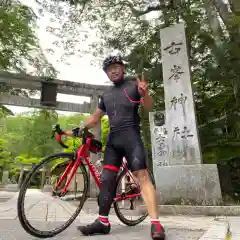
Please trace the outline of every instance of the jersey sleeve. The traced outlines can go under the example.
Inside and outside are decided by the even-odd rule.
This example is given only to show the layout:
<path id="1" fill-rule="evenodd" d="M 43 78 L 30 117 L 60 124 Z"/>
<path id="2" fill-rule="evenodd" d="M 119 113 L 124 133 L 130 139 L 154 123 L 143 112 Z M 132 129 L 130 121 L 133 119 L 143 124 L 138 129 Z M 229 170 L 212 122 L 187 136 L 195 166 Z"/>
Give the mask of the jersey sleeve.
<path id="1" fill-rule="evenodd" d="M 104 112 L 106 112 L 106 110 L 104 102 L 102 95 L 100 98 L 100 102 L 99 103 L 98 108 Z"/>

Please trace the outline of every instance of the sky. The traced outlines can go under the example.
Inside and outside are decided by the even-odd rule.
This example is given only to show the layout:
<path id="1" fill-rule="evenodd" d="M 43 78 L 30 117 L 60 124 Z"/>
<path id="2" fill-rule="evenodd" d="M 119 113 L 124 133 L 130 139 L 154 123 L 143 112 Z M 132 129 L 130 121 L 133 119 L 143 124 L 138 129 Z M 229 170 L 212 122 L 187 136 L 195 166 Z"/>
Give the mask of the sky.
<path id="1" fill-rule="evenodd" d="M 63 50 L 58 48 L 54 47 L 52 43 L 55 39 L 55 36 L 48 32 L 46 32 L 46 26 L 50 25 L 51 23 L 48 16 L 41 18 L 38 22 L 39 28 L 37 33 L 42 49 L 47 49 L 51 48 L 55 49 L 55 53 L 46 55 L 47 59 L 51 62 L 59 73 L 58 79 L 76 82 L 79 82 L 93 84 L 99 84 L 106 85 L 107 77 L 100 67 L 92 66 L 90 62 L 95 59 L 93 56 L 85 54 L 82 58 L 75 56 L 68 58 L 69 66 L 63 63 L 59 63 L 58 60 L 63 53 Z M 59 94 L 57 96 L 57 100 L 63 102 L 82 103 L 85 101 L 89 102 L 89 98 L 85 97 Z M 15 114 L 25 112 L 30 110 L 30 108 L 13 106 L 6 106 L 12 110 Z M 34 0 L 21 0 L 21 2 L 25 4 L 34 8 L 36 5 Z M 89 35 L 89 41 L 95 41 L 96 39 L 95 32 L 90 30 L 87 34 Z M 58 111 L 59 113 L 64 114 L 73 114 L 66 112 Z M 87 48 L 88 42 L 80 44 L 85 44 Z"/>

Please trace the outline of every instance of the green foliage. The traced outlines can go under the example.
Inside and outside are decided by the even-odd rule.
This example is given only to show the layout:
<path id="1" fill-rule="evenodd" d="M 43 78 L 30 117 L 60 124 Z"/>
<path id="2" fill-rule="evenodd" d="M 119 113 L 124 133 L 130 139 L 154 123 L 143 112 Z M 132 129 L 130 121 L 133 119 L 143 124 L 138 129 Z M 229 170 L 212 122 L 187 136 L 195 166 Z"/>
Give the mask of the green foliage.
<path id="1" fill-rule="evenodd" d="M 29 66 L 33 67 L 34 74 L 38 75 L 40 74 L 46 76 L 55 76 L 55 71 L 53 67 L 49 64 L 41 50 L 38 40 L 35 35 L 36 23 L 37 18 L 35 14 L 32 9 L 24 5 L 18 0 L 6 0 L 1 2 L 0 7 L 0 27 L 1 31 L 0 38 L 0 70 L 21 71 L 26 71 Z"/>
<path id="2" fill-rule="evenodd" d="M 38 1 L 39 5 L 53 17 L 61 20 L 63 26 L 59 29 L 50 28 L 52 32 L 61 37 L 66 52 L 70 55 L 77 52 L 74 47 L 79 36 L 78 27 L 86 23 L 93 28 L 97 27 L 102 41 L 93 43 L 92 48 L 96 56 L 103 58 L 108 52 L 119 51 L 124 55 L 128 68 L 128 74 L 145 70 L 154 102 L 154 110 L 164 110 L 165 105 L 164 98 L 161 57 L 160 29 L 180 22 L 184 22 L 186 29 L 187 42 L 198 123 L 203 154 L 205 163 L 220 162 L 232 156 L 239 156 L 238 147 L 240 132 L 240 40 L 238 0 L 233 0 L 227 8 L 223 1 L 209 1 L 205 0 L 193 1 L 169 1 L 161 0 L 159 5 L 153 5 L 151 1 L 145 2 L 137 0 L 130 1 L 112 0 L 94 1 L 90 0 L 84 1 L 65 1 L 61 4 L 51 1 Z M 21 127 L 15 118 L 7 117 L 1 116 L 0 122 L 7 126 L 4 130 L 0 130 L 6 137 L 11 154 L 14 157 L 27 152 L 34 157 L 44 156 L 49 153 L 61 149 L 49 139 L 50 131 L 49 125 L 56 120 L 53 113 L 48 119 L 45 115 L 23 117 Z M 142 120 L 142 135 L 146 147 L 151 150 L 148 114 L 141 110 Z M 79 124 L 80 120 L 87 119 L 87 115 L 76 115 L 72 117 L 61 117 L 57 120 L 61 125 L 69 129 Z M 109 128 L 107 119 L 102 118 L 102 135 L 101 140 L 106 143 Z M 146 18 L 147 13 L 157 13 L 155 19 L 151 21 Z M 68 138 L 67 142 L 73 148 L 80 143 Z M 33 17 L 28 17 L 26 21 L 33 21 Z M 13 27 L 17 25 L 14 21 Z M 16 15 L 22 12 L 13 13 Z"/>
<path id="3" fill-rule="evenodd" d="M 58 123 L 61 125 L 62 129 L 71 129 L 76 127 L 83 121 L 89 117 L 89 115 L 78 114 L 70 116 L 58 116 L 55 111 L 39 110 L 41 111 L 35 111 L 31 113 L 14 116 L 5 116 L 0 119 L 1 126 L 0 131 L 1 136 L 0 141 L 0 167 L 9 169 L 14 176 L 14 172 L 19 175 L 19 166 L 15 163 L 30 164 L 37 163 L 44 157 L 55 152 L 65 151 L 66 152 L 70 152 L 82 145 L 82 139 L 69 137 L 63 139 L 64 143 L 69 146 L 69 149 L 62 149 L 55 140 L 51 138 L 52 134 L 52 125 Z M 105 116 L 102 120 L 102 133 L 101 138 L 105 146 L 109 128 L 108 120 Z M 53 169 L 59 164 L 67 159 L 57 159 L 50 168 Z M 31 166 L 26 166 L 26 168 L 31 168 Z"/>
<path id="4" fill-rule="evenodd" d="M 222 148 L 219 144 L 214 151 L 206 146 L 215 144 L 216 140 L 225 141 L 239 141 L 240 133 L 240 121 L 239 117 L 240 103 L 240 40 L 238 0 L 232 0 L 228 6 L 222 1 L 209 1 L 205 0 L 193 1 L 172 1 L 162 0 L 157 3 L 136 0 L 128 1 L 114 0 L 91 1 L 71 0 L 65 1 L 59 6 L 61 10 L 55 11 L 55 1 L 43 1 L 39 4 L 47 10 L 55 17 L 59 19 L 68 16 L 61 31 L 61 37 L 66 42 L 74 43 L 76 38 L 73 29 L 86 23 L 92 27 L 99 29 L 100 40 L 92 44 L 93 53 L 101 59 L 108 53 L 119 51 L 124 55 L 128 68 L 128 74 L 132 74 L 136 71 L 140 72 L 144 69 L 148 78 L 150 88 L 154 101 L 154 110 L 165 110 L 161 57 L 160 29 L 180 22 L 184 22 L 186 29 L 187 42 L 196 107 L 197 118 L 199 126 L 203 156 L 214 156 L 214 161 L 226 155 L 222 152 L 229 152 L 229 155 L 236 154 L 234 149 L 216 150 Z M 148 115 L 141 110 L 142 120 L 142 135 L 146 147 L 151 149 Z M 216 135 L 214 132 L 216 128 L 227 129 L 227 133 Z M 148 20 L 149 14 L 155 14 L 155 19 Z M 209 157 L 204 157 L 207 163 Z M 209 123 L 214 120 L 213 124 Z"/>
<path id="5" fill-rule="evenodd" d="M 0 27 L 1 31 L 0 40 L 0 69 L 10 69 L 14 66 L 21 68 L 23 64 L 22 61 L 32 51 L 37 47 L 37 43 L 32 26 L 35 25 L 36 16 L 34 14 L 30 9 L 19 3 L 14 1 L 4 1 L 1 5 L 0 12 Z"/>
<path id="6" fill-rule="evenodd" d="M 0 119 L 3 117 L 5 117 L 9 115 L 14 115 L 12 111 L 7 108 L 8 107 L 2 106 L 0 104 Z"/>
<path id="7" fill-rule="evenodd" d="M 106 146 L 109 132 L 110 128 L 109 125 L 109 121 L 107 117 L 105 115 L 103 118 L 102 116 L 101 123 L 101 142 L 103 143 L 104 147 Z"/>
<path id="8" fill-rule="evenodd" d="M 7 145 L 7 141 L 4 139 L 0 138 L 0 166 L 2 169 L 6 169 L 8 166 L 10 162 L 11 164 L 11 154 L 8 150 Z"/>
<path id="9" fill-rule="evenodd" d="M 20 155 L 15 158 L 15 162 L 17 163 L 28 164 L 34 164 L 38 163 L 41 159 L 42 158 L 32 157 L 27 154 L 22 154 Z"/>
<path id="10" fill-rule="evenodd" d="M 58 159 L 52 164 L 51 168 L 51 172 L 55 171 L 53 172 L 56 174 L 55 172 L 59 172 L 58 171 L 56 167 L 60 165 L 60 164 L 65 162 L 67 160 L 65 159 Z"/>
<path id="11" fill-rule="evenodd" d="M 80 145 L 81 147 L 82 142 L 82 138 L 70 138 L 70 137 L 65 141 L 63 142 L 68 146 L 70 147 L 68 149 L 64 149 L 64 152 L 68 152 L 70 153 L 74 150 L 76 150 Z"/>
<path id="12" fill-rule="evenodd" d="M 47 60 L 41 49 L 38 39 L 35 35 L 35 31 L 37 27 L 36 23 L 37 17 L 31 8 L 27 7 L 17 0 L 5 0 L 0 2 L 0 71 L 21 72 L 48 77 L 56 77 L 56 72 L 54 68 Z M 8 92 L 14 95 L 21 95 L 28 96 L 31 91 L 27 91 L 22 89 L 12 89 L 8 86 L 0 85 L 0 92 Z M 1 118 L 7 115 L 14 115 L 7 107 L 0 105 L 0 118 Z"/>
<path id="13" fill-rule="evenodd" d="M 238 144 L 240 135 L 239 117 L 240 103 L 240 40 L 238 0 L 233 0 L 228 7 L 221 1 L 208 1 L 204 0 L 196 1 L 160 1 L 158 5 L 136 0 L 132 1 L 112 1 L 104 0 L 100 2 L 88 1 L 68 1 L 70 6 L 69 13 L 76 16 L 78 12 L 73 10 L 81 7 L 81 14 L 78 19 L 98 27 L 101 34 L 101 41 L 93 44 L 96 55 L 101 56 L 105 54 L 107 49 L 111 52 L 118 49 L 124 56 L 128 66 L 128 73 L 140 72 L 144 69 L 148 78 L 151 92 L 154 99 L 154 110 L 164 110 L 164 97 L 161 58 L 160 29 L 184 21 L 186 28 L 187 44 L 191 68 L 193 88 L 196 101 L 196 107 L 198 123 L 201 127 L 200 132 L 203 155 L 206 162 L 215 162 L 228 157 L 238 155 L 237 147 L 232 145 L 232 141 Z M 142 119 L 142 134 L 146 147 L 150 148 L 150 138 L 148 118 L 148 114 L 141 111 Z M 146 13 L 157 13 L 155 19 L 149 22 L 146 17 Z M 213 132 L 218 128 L 224 131 L 218 136 Z M 213 148 L 207 147 L 215 144 Z M 213 124 L 209 123 L 214 120 Z"/>

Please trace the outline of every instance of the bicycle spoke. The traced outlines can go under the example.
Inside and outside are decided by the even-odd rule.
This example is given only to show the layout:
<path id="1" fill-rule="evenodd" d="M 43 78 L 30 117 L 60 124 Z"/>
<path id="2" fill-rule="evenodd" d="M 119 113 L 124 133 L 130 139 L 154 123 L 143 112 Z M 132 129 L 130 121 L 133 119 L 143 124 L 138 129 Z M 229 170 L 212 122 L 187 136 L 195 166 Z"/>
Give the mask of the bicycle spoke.
<path id="1" fill-rule="evenodd" d="M 27 232 L 37 237 L 48 236 L 53 236 L 64 230 L 65 228 L 69 226 L 78 215 L 84 203 L 87 192 L 87 174 L 84 166 L 80 166 L 71 181 L 67 193 L 62 197 L 58 197 L 55 191 L 53 195 L 53 190 L 58 183 L 57 191 L 61 192 L 69 178 L 71 167 L 66 174 L 66 169 L 72 159 L 71 160 L 72 154 L 61 154 L 56 157 L 51 157 L 45 162 L 41 162 L 38 167 L 32 170 L 32 171 L 26 179 L 21 188 L 18 201 L 18 210 L 20 222 Z M 64 167 L 58 169 L 57 165 L 64 162 L 68 163 L 62 166 Z M 64 175 L 59 185 L 59 180 L 64 173 Z"/>
<path id="2" fill-rule="evenodd" d="M 125 172 L 122 172 L 119 176 L 117 184 L 117 188 L 114 206 L 115 211 L 119 219 L 125 224 L 131 226 L 138 224 L 144 220 L 147 216 L 147 210 L 144 202 L 142 198 L 140 189 L 137 181 L 131 181 L 131 178 L 127 177 Z M 153 180 L 152 175 L 150 175 L 150 176 L 153 182 Z"/>

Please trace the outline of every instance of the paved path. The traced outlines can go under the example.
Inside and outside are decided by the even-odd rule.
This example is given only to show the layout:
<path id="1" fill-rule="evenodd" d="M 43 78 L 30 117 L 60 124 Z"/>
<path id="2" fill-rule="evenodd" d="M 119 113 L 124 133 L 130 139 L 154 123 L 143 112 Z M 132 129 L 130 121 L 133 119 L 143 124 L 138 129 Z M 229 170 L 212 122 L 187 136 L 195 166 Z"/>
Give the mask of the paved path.
<path id="1" fill-rule="evenodd" d="M 239 240 L 240 238 L 240 217 L 229 217 L 226 219 L 228 219 L 231 235 L 231 240 Z"/>
<path id="2" fill-rule="evenodd" d="M 149 234 L 149 230 L 148 226 L 139 226 L 128 228 L 126 226 L 118 225 L 114 225 L 112 229 L 111 235 L 103 236 L 99 236 L 87 237 L 81 236 L 79 232 L 78 233 L 74 224 L 61 234 L 51 239 L 68 240 L 72 239 L 76 239 L 87 240 L 87 239 L 94 240 L 118 240 L 122 239 L 137 240 L 150 240 Z M 31 236 L 24 232 L 17 220 L 0 220 L 0 230 L 1 234 L 0 239 L 3 240 L 22 240 L 20 239 L 29 240 L 36 240 L 37 238 Z M 202 231 L 192 231 L 181 229 L 173 229 L 167 228 L 168 240 L 195 240 L 199 239 L 203 233 Z M 178 238 L 176 239 L 176 235 Z"/>
<path id="3" fill-rule="evenodd" d="M 216 232 L 224 232 L 226 228 L 226 222 L 224 218 L 219 219 L 217 221 L 212 217 L 171 216 L 162 216 L 160 219 L 166 230 L 168 236 L 167 240 L 195 240 L 199 239 L 210 240 L 225 240 L 221 238 L 216 238 Z M 26 199 L 25 206 L 28 218 L 34 226 L 43 230 L 44 225 L 48 223 L 48 227 L 55 225 L 59 226 L 61 222 L 65 221 L 76 208 L 73 203 L 55 199 L 37 190 L 32 190 L 28 192 Z M 83 237 L 76 229 L 75 225 L 80 224 L 84 224 L 92 222 L 97 216 L 96 203 L 88 201 L 76 221 L 66 230 L 63 233 L 51 239 L 83 239 L 102 240 L 100 239 L 111 240 L 124 238 L 131 240 L 150 240 L 149 235 L 149 218 L 136 227 L 126 227 L 119 221 L 115 215 L 111 214 L 110 216 L 110 220 L 112 224 L 112 234 L 107 236 Z M 7 201 L 0 203 L 0 240 L 22 240 L 20 239 L 32 240 L 37 239 L 25 233 L 18 221 L 16 209 L 16 202 L 18 194 L 16 193 Z M 207 230 L 212 228 L 215 228 L 215 239 Z"/>

